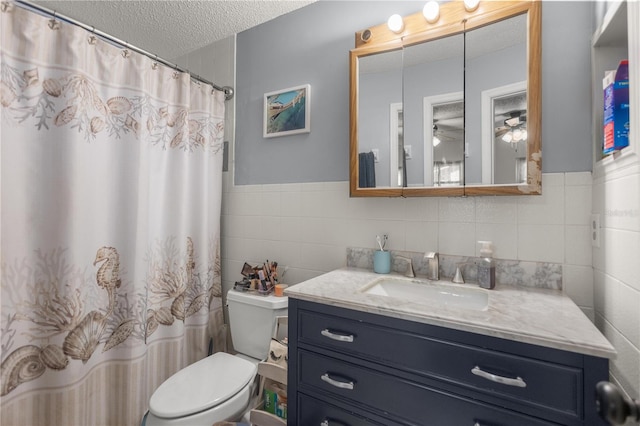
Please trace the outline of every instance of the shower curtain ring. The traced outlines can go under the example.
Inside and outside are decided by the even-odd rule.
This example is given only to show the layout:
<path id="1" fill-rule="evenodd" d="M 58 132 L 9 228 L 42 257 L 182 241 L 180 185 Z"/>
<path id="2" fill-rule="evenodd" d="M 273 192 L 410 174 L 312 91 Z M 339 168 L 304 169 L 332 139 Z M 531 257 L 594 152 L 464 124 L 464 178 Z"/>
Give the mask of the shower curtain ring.
<path id="1" fill-rule="evenodd" d="M 60 22 L 56 20 L 56 16 L 57 12 L 54 10 L 52 19 L 49 20 L 48 25 L 51 30 L 58 30 L 60 27 Z"/>
<path id="2" fill-rule="evenodd" d="M 97 37 L 95 35 L 95 28 L 96 27 L 92 26 L 91 34 L 88 37 L 88 43 L 91 45 L 95 45 L 97 41 Z"/>
<path id="3" fill-rule="evenodd" d="M 13 4 L 9 1 L 2 1 L 1 4 L 1 8 L 0 10 L 3 12 L 10 12 L 13 8 Z"/>
<path id="4" fill-rule="evenodd" d="M 129 45 L 128 41 L 125 41 L 125 49 L 123 49 L 122 54 L 123 57 L 126 58 L 130 57 L 131 53 L 129 49 L 130 46 Z"/>
<path id="5" fill-rule="evenodd" d="M 159 55 L 155 54 L 155 59 L 153 63 L 152 64 L 152 69 L 155 70 L 158 68 L 158 56 Z"/>

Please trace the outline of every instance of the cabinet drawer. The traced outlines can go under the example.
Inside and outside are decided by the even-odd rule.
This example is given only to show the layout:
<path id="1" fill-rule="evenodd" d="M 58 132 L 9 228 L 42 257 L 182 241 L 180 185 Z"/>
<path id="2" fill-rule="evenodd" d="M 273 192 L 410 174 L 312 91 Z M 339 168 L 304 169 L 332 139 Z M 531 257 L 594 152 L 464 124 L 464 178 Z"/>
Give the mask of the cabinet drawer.
<path id="1" fill-rule="evenodd" d="M 401 330 L 308 311 L 300 311 L 299 318 L 298 338 L 300 343 L 307 343 L 334 350 L 412 373 L 416 373 L 459 385 L 490 395 L 508 399 L 537 409 L 552 410 L 565 416 L 582 418 L 581 397 L 583 393 L 583 378 L 581 369 L 510 354 L 424 336 Z"/>
<path id="2" fill-rule="evenodd" d="M 310 392 L 328 393 L 333 397 L 350 404 L 361 407 L 397 422 L 405 424 L 433 425 L 444 426 L 484 425 L 499 426 L 515 425 L 522 426 L 547 426 L 555 424 L 532 417 L 526 416 L 507 410 L 451 394 L 423 385 L 343 361 L 306 351 L 300 349 L 298 353 L 299 371 L 299 390 L 306 389 Z"/>
<path id="3" fill-rule="evenodd" d="M 358 415 L 349 410 L 341 408 L 329 403 L 311 397 L 303 394 L 298 394 L 298 401 L 299 413 L 297 425 L 312 426 L 401 426 L 397 423 L 394 423 L 387 420 L 380 422 L 376 422 Z"/>

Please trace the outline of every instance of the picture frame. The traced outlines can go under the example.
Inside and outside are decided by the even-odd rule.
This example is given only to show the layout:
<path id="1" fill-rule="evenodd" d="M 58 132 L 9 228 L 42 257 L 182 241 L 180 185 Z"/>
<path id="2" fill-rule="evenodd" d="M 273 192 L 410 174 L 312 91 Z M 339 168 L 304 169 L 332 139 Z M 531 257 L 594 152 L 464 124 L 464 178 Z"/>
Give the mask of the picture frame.
<path id="1" fill-rule="evenodd" d="M 275 91 L 264 94 L 263 121 L 263 138 L 270 138 L 310 132 L 310 85 L 307 84 Z"/>

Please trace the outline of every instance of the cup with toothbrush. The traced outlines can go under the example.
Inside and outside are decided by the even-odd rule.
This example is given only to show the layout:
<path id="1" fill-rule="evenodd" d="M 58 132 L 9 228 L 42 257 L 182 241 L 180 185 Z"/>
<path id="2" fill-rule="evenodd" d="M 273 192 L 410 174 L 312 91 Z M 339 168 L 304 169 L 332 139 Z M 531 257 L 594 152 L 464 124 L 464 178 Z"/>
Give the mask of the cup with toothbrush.
<path id="1" fill-rule="evenodd" d="M 376 239 L 379 249 L 374 252 L 374 257 L 373 261 L 374 267 L 374 272 L 381 274 L 386 274 L 390 273 L 391 267 L 391 259 L 390 252 L 385 250 L 386 242 L 388 238 L 386 234 L 382 236 L 378 235 L 377 234 Z"/>

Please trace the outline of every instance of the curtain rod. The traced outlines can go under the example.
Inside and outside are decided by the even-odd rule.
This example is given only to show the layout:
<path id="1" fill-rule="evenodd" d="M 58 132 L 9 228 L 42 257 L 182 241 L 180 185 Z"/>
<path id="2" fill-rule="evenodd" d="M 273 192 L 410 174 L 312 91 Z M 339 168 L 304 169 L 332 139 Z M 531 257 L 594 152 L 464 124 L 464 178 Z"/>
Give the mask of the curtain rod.
<path id="1" fill-rule="evenodd" d="M 103 39 L 111 43 L 124 48 L 129 49 L 138 53 L 146 56 L 161 64 L 180 72 L 185 72 L 189 74 L 192 79 L 206 84 L 212 86 L 214 89 L 225 92 L 225 100 L 229 100 L 233 98 L 234 94 L 234 89 L 229 86 L 221 87 L 199 76 L 193 74 L 186 69 L 161 58 L 156 55 L 139 48 L 117 38 L 67 16 L 59 14 L 55 11 L 30 2 L 25 0 L 14 0 L 15 3 L 22 8 L 38 12 L 42 14 L 50 16 L 54 19 L 59 19 L 82 28 Z"/>

